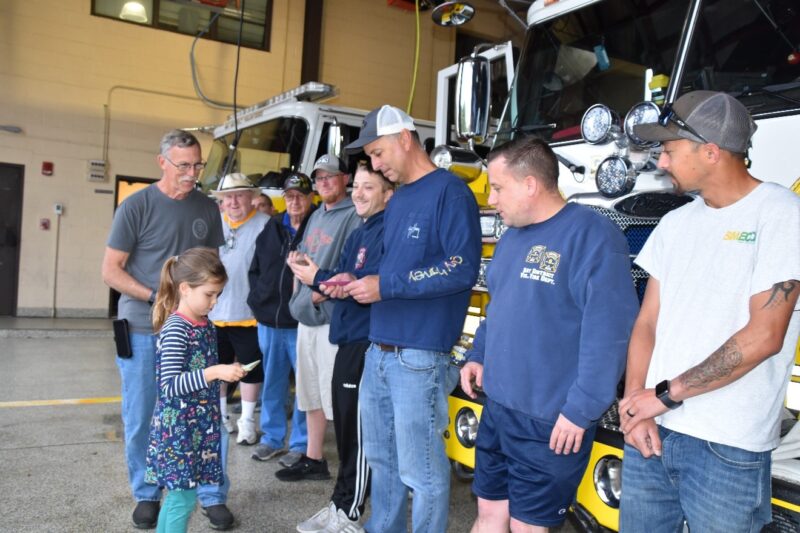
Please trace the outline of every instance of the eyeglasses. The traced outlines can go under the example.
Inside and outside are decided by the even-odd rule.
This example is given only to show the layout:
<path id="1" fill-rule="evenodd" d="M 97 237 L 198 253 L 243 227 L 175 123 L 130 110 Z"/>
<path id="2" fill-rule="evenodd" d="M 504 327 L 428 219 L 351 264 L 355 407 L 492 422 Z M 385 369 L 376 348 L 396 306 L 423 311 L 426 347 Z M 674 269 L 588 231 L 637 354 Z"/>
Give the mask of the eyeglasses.
<path id="1" fill-rule="evenodd" d="M 665 104 L 658 121 L 661 126 L 666 127 L 671 122 L 672 122 L 682 129 L 699 139 L 704 143 L 709 144 L 710 142 L 689 125 L 675 112 L 671 103 Z"/>
<path id="2" fill-rule="evenodd" d="M 326 182 L 338 177 L 342 175 L 343 174 L 331 174 L 329 175 L 319 175 L 315 177 L 315 181 L 318 182 Z"/>
<path id="3" fill-rule="evenodd" d="M 197 172 L 201 171 L 205 168 L 206 164 L 205 162 L 193 163 L 184 162 L 177 164 L 175 163 L 167 157 L 163 155 L 163 157 L 180 171 L 185 173 L 186 172 L 193 168 Z"/>
<path id="4" fill-rule="evenodd" d="M 299 202 L 303 200 L 307 196 L 300 194 L 294 194 L 292 195 L 284 195 L 285 202 L 289 203 L 290 202 Z"/>

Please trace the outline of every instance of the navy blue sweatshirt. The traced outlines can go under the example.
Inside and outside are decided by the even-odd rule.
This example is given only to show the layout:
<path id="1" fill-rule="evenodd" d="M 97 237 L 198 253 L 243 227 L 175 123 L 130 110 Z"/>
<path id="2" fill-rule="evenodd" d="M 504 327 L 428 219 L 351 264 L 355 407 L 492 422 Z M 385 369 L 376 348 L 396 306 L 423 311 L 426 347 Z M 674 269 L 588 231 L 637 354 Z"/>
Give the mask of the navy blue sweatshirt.
<path id="1" fill-rule="evenodd" d="M 247 302 L 258 322 L 274 328 L 296 328 L 298 323 L 289 312 L 289 302 L 293 292 L 294 276 L 286 261 L 289 251 L 295 250 L 302 240 L 307 221 L 314 210 L 314 206 L 295 232 L 289 223 L 287 214 L 281 213 L 272 216 L 256 240 L 255 253 L 248 272 L 250 291 Z"/>
<path id="2" fill-rule="evenodd" d="M 371 313 L 370 340 L 377 343 L 449 353 L 461 333 L 471 290 L 477 278 L 481 248 L 478 207 L 472 193 L 463 181 L 443 169 L 436 169 L 415 182 L 399 187 L 386 207 L 384 238 L 384 254 L 379 270 L 381 300 L 373 304 Z"/>
<path id="3" fill-rule="evenodd" d="M 369 217 L 363 225 L 352 232 L 345 243 L 336 270 L 318 270 L 314 280 L 316 286 L 338 273 L 347 272 L 358 278 L 377 273 L 382 254 L 384 227 L 384 210 Z M 329 342 L 337 345 L 356 342 L 367 342 L 369 337 L 370 315 L 370 305 L 360 304 L 351 298 L 336 300 L 330 324 Z"/>
<path id="4" fill-rule="evenodd" d="M 483 387 L 488 397 L 504 406 L 551 423 L 561 414 L 578 426 L 586 428 L 599 419 L 615 398 L 616 387 L 624 370 L 629 337 L 639 307 L 631 276 L 628 246 L 623 235 L 611 221 L 588 208 L 577 204 L 569 204 L 547 221 L 520 228 L 510 228 L 499 241 L 487 272 L 487 282 L 491 299 L 486 318 L 479 327 L 467 359 L 484 364 Z"/>

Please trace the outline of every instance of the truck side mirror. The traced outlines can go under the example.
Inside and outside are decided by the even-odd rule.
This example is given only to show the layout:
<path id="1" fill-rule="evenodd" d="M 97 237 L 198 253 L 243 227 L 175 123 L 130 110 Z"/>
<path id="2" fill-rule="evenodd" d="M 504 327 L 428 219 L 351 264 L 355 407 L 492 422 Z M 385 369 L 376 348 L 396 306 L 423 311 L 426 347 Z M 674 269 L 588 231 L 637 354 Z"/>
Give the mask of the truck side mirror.
<path id="1" fill-rule="evenodd" d="M 457 71 L 455 100 L 456 132 L 459 140 L 468 142 L 471 148 L 475 143 L 481 144 L 486 140 L 489 122 L 491 83 L 491 69 L 489 59 L 474 53 L 460 60 Z"/>
<path id="2" fill-rule="evenodd" d="M 333 121 L 330 125 L 328 130 L 327 147 L 326 153 L 335 155 L 339 158 L 342 152 L 342 130 L 336 118 L 334 116 Z"/>

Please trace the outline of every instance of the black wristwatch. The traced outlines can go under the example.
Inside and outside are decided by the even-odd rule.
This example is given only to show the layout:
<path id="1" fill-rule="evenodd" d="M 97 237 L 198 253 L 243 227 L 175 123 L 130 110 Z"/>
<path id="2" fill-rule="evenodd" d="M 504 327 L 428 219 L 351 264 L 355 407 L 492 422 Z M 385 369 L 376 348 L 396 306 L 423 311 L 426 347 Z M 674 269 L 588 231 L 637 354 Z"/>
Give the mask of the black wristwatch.
<path id="1" fill-rule="evenodd" d="M 154 304 L 156 297 L 156 291 L 152 289 L 149 297 L 148 302 L 151 306 Z"/>
<path id="2" fill-rule="evenodd" d="M 669 409 L 675 409 L 681 406 L 684 403 L 681 401 L 675 401 L 670 398 L 669 394 L 670 380 L 664 380 L 656 385 L 655 390 L 656 397 Z"/>

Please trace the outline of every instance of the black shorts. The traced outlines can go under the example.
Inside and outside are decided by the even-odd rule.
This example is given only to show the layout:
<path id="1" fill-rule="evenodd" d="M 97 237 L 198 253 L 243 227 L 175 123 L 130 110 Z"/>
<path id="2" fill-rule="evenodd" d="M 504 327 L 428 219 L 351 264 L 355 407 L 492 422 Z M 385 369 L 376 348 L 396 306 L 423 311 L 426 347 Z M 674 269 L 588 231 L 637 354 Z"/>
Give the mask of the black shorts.
<path id="1" fill-rule="evenodd" d="M 473 491 L 479 497 L 488 500 L 508 500 L 510 516 L 527 524 L 548 527 L 558 526 L 563 523 L 569 506 L 573 503 L 577 489 L 587 466 L 595 432 L 595 426 L 590 427 L 584 434 L 580 451 L 566 455 L 556 455 L 548 446 L 554 424 L 531 417 L 487 399 L 482 412 L 476 444 L 475 458 L 476 462 Z"/>
<path id="2" fill-rule="evenodd" d="M 231 364 L 236 361 L 243 365 L 256 361 L 261 361 L 263 357 L 258 342 L 257 327 L 223 326 L 225 327 L 216 326 L 219 358 L 220 364 Z M 259 364 L 244 377 L 241 381 L 245 383 L 263 383 L 263 365 Z"/>

